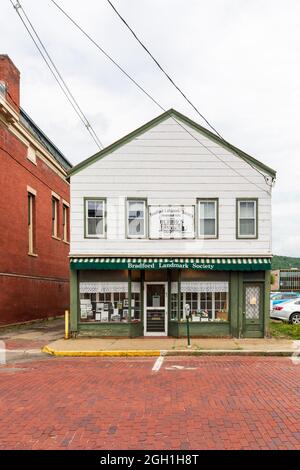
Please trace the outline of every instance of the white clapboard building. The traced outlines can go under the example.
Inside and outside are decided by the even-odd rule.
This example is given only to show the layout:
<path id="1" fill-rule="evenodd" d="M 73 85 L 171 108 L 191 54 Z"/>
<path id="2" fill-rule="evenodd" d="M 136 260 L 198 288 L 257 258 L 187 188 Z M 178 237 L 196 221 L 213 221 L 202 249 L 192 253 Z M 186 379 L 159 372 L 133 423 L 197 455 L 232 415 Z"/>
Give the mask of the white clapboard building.
<path id="1" fill-rule="evenodd" d="M 71 279 L 71 329 L 74 334 L 125 336 L 186 336 L 187 315 L 190 322 L 191 335 L 198 336 L 264 337 L 267 333 L 268 326 L 271 255 L 271 191 L 276 172 L 175 110 L 169 110 L 73 168 L 70 173 L 71 193 L 71 234 L 70 257 Z"/>

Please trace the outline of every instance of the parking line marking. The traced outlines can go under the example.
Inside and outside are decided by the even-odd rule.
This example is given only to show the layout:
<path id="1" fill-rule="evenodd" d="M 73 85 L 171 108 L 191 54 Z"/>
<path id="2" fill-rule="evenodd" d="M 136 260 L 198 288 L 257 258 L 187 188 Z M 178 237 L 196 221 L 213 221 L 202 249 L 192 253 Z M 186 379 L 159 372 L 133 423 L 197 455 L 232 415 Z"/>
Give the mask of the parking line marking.
<path id="1" fill-rule="evenodd" d="M 159 371 L 163 363 L 164 359 L 164 357 L 163 356 L 159 356 L 156 360 L 152 369 L 152 371 L 157 372 Z"/>

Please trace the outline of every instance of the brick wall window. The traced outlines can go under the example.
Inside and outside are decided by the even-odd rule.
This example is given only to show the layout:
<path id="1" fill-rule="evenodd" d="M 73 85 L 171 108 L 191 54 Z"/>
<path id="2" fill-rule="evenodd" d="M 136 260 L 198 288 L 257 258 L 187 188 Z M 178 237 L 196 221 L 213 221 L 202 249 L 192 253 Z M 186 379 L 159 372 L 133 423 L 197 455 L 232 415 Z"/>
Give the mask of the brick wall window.
<path id="1" fill-rule="evenodd" d="M 59 230 L 59 200 L 54 196 L 52 196 L 52 235 L 54 238 L 58 238 Z"/>
<path id="2" fill-rule="evenodd" d="M 32 192 L 28 192 L 27 196 L 28 202 L 28 254 L 33 255 L 35 254 L 36 243 L 35 239 L 36 217 L 35 211 L 36 205 L 36 196 Z"/>

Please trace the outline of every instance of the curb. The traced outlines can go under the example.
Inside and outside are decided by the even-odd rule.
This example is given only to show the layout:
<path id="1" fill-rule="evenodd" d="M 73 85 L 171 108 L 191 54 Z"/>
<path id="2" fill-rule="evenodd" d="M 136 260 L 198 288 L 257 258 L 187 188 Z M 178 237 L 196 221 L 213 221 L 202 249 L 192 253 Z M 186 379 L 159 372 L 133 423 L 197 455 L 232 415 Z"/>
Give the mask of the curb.
<path id="1" fill-rule="evenodd" d="M 113 351 L 115 350 L 107 351 L 61 351 L 55 350 L 47 346 L 42 349 L 42 352 L 59 357 L 146 357 L 169 356 L 244 356 L 253 356 L 288 357 L 292 356 L 293 351 L 287 350 L 276 351 L 272 350 L 127 350 Z"/>

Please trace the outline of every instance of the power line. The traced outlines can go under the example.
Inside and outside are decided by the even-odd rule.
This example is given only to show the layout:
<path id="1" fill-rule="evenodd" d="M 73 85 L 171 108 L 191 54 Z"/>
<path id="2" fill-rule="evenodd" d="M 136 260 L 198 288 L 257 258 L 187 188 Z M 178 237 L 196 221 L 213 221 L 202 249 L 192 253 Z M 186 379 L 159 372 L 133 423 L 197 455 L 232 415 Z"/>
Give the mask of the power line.
<path id="1" fill-rule="evenodd" d="M 112 8 L 120 19 L 125 25 L 131 33 L 141 46 L 151 58 L 166 77 L 170 82 L 179 92 L 183 97 L 192 107 L 196 112 L 217 135 L 222 139 L 224 138 L 221 135 L 216 129 L 191 101 L 175 82 L 149 50 L 142 41 L 137 35 L 132 28 L 120 13 L 111 1 L 107 0 L 107 1 Z"/>
<path id="2" fill-rule="evenodd" d="M 171 119 L 175 121 L 178 125 L 210 153 L 239 176 L 245 179 L 246 181 L 255 186 L 262 191 L 269 193 L 269 191 L 261 187 L 239 172 L 235 168 L 230 166 L 227 162 L 223 160 L 214 152 L 210 148 L 206 146 L 180 122 L 155 99 L 124 69 L 88 34 L 55 0 L 51 0 L 51 1 L 75 27 L 79 29 L 85 37 L 87 37 L 105 57 L 113 63 L 132 83 L 137 86 L 142 93 L 143 93 L 163 111 L 169 115 Z M 250 162 L 246 162 L 263 177 L 265 182 L 267 186 L 271 187 L 268 183 L 267 176 L 261 172 L 254 166 Z M 240 157 L 233 149 L 232 152 Z M 220 139 L 225 143 L 224 139 Z"/>
<path id="3" fill-rule="evenodd" d="M 217 130 L 199 110 L 175 82 L 146 46 L 121 14 L 114 5 L 111 0 L 106 0 L 122 22 L 126 26 L 133 36 L 154 62 L 161 71 L 187 102 L 206 123 L 226 144 L 227 142 Z M 268 184 L 265 175 L 261 172 L 254 166 L 250 165 L 261 174 L 264 178 L 266 183 Z"/>
<path id="4" fill-rule="evenodd" d="M 13 2 L 13 0 L 10 0 L 11 3 L 28 33 L 57 83 L 79 118 L 91 136 L 97 146 L 100 150 L 104 147 L 101 141 L 92 126 L 89 122 L 74 96 L 71 91 L 47 50 L 40 37 L 29 18 L 24 9 L 21 5 L 19 1 Z M 23 10 L 22 11 L 30 27 L 29 28 L 22 16 L 19 10 Z"/>

